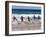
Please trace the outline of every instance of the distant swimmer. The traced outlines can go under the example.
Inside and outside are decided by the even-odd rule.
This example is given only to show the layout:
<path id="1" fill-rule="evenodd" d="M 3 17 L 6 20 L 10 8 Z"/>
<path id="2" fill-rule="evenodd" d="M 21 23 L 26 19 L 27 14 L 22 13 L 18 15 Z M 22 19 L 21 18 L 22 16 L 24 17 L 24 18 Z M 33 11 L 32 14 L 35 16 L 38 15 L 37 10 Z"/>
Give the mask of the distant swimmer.
<path id="1" fill-rule="evenodd" d="M 23 22 L 23 16 L 21 16 L 21 22 Z"/>
<path id="2" fill-rule="evenodd" d="M 30 23 L 30 17 L 28 15 L 28 20 Z"/>
<path id="3" fill-rule="evenodd" d="M 17 21 L 16 17 L 14 16 L 13 15 L 13 20 L 16 20 Z"/>

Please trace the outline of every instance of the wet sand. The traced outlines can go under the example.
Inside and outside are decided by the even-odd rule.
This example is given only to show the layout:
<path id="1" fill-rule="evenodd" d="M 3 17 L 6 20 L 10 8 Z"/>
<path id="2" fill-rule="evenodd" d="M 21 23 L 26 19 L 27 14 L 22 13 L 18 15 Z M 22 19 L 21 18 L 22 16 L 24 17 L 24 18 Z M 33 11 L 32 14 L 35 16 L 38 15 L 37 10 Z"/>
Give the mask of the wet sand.
<path id="1" fill-rule="evenodd" d="M 38 24 L 32 24 L 34 23 L 30 24 L 26 24 L 22 22 L 23 23 L 17 24 L 12 24 L 12 31 L 18 31 L 29 30 L 37 30 L 41 29 L 41 24 L 40 23 Z"/>

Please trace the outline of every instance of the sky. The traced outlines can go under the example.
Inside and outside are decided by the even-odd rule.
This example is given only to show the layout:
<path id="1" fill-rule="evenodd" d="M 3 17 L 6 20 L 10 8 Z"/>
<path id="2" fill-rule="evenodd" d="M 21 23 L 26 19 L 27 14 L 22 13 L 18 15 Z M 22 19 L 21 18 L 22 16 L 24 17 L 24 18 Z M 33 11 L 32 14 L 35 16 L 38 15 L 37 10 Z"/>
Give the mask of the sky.
<path id="1" fill-rule="evenodd" d="M 15 9 L 41 9 L 41 7 L 37 7 L 31 6 L 14 6 L 13 4 L 12 8 Z"/>

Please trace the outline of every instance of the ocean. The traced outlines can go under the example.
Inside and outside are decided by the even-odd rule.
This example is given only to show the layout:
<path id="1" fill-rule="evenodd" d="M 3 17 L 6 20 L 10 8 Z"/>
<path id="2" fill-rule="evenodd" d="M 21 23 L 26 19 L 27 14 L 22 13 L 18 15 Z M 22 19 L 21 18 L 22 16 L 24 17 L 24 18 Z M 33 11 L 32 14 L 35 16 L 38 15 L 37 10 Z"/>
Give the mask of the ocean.
<path id="1" fill-rule="evenodd" d="M 12 9 L 12 14 L 41 14 L 41 9 Z"/>

